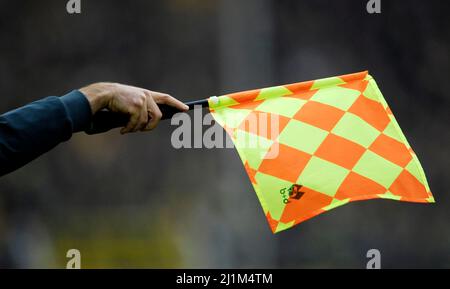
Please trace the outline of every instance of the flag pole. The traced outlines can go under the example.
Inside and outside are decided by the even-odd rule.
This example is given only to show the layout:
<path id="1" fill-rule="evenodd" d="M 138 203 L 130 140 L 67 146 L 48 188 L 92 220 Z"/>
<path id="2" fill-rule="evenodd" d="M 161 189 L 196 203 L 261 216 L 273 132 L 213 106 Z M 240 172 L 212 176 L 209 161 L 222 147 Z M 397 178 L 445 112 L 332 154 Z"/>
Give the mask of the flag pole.
<path id="1" fill-rule="evenodd" d="M 122 127 L 126 126 L 129 120 L 129 115 L 113 112 L 107 110 L 103 110 L 96 113 L 92 118 L 91 122 L 89 126 L 85 131 L 87 134 L 91 135 L 100 133 L 108 131 L 115 128 Z M 171 119 L 173 115 L 181 111 L 171 106 L 164 104 L 157 104 L 162 114 L 162 119 Z M 189 106 L 189 110 L 193 110 L 195 106 L 200 106 L 204 108 L 208 107 L 208 99 L 202 99 L 186 102 L 184 103 Z"/>

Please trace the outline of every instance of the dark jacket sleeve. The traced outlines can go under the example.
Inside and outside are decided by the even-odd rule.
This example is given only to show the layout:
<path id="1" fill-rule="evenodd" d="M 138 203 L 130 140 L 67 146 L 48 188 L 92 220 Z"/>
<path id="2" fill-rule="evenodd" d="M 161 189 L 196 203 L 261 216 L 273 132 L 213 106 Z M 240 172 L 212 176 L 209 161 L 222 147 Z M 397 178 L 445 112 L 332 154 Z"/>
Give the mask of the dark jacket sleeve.
<path id="1" fill-rule="evenodd" d="M 71 137 L 73 133 L 84 130 L 89 124 L 91 117 L 91 111 L 89 103 L 85 96 L 80 92 L 75 90 L 61 97 L 51 96 L 31 103 L 27 105 L 0 115 L 0 176 L 15 170 L 24 165 L 53 148 L 61 142 L 67 141 Z"/>

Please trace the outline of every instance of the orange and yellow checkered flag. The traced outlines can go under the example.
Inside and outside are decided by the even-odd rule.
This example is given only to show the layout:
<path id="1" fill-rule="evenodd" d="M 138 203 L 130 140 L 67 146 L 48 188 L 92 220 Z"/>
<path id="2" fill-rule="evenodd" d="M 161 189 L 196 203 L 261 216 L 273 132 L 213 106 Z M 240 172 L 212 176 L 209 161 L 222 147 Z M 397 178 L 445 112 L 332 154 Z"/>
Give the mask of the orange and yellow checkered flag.
<path id="1" fill-rule="evenodd" d="M 350 202 L 377 198 L 426 203 L 434 202 L 425 175 L 417 157 L 411 148 L 373 78 L 366 71 L 353 74 L 224 95 L 209 99 L 209 107 L 214 118 L 227 132 L 234 143 L 260 201 L 273 233 L 281 231 L 319 214 Z"/>

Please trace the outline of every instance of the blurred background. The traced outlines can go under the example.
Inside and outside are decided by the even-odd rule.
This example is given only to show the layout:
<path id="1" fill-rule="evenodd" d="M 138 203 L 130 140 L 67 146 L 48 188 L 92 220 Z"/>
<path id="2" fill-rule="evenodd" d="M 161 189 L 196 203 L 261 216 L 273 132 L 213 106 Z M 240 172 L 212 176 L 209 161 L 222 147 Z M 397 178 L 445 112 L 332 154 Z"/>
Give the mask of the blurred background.
<path id="1" fill-rule="evenodd" d="M 69 91 L 97 81 L 115 81 L 167 92 L 185 101 L 242 90 L 302 81 L 366 70 L 374 76 L 423 166 L 437 203 L 428 205 L 379 200 L 353 203 L 321 215 L 281 233 L 273 235 L 236 151 L 232 149 L 174 149 L 169 139 L 174 128 L 167 120 L 151 133 L 120 136 L 117 130 L 101 135 L 89 136 L 81 133 L 25 167 L 0 179 L 0 267 L 17 268 L 44 267 L 65 268 L 67 249 L 80 249 L 82 268 L 366 268 L 366 251 L 374 247 L 381 251 L 381 266 L 385 268 L 450 268 L 450 128 L 450 19 L 444 11 L 450 11 L 450 1 L 381 1 L 382 14 L 367 14 L 365 0 L 344 1 L 206 0 L 125 1 L 81 0 L 82 13 L 70 15 L 66 11 L 66 0 L 48 1 L 0 0 L 0 113 L 49 95 L 62 95 Z"/>

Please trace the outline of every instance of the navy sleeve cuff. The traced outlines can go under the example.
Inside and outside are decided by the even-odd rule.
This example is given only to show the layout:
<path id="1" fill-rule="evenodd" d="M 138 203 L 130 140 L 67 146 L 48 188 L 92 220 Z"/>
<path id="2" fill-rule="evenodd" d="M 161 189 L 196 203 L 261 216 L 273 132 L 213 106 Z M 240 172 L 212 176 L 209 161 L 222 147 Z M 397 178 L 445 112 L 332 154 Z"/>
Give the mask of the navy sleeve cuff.
<path id="1" fill-rule="evenodd" d="M 73 91 L 65 95 L 60 97 L 60 99 L 64 106 L 72 125 L 72 131 L 73 133 L 85 130 L 89 125 L 91 120 L 92 114 L 89 102 L 88 101 L 84 94 L 77 90 L 73 90 Z"/>

